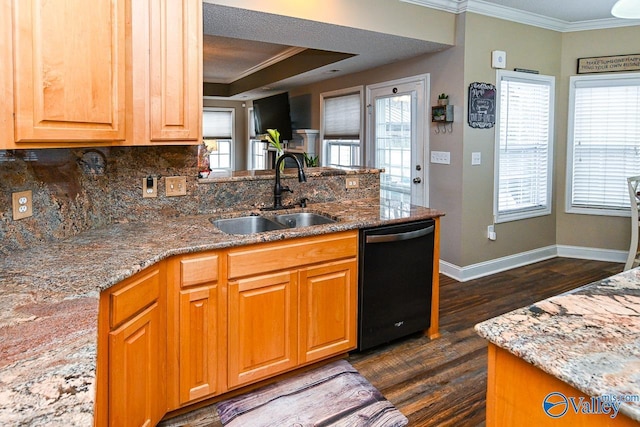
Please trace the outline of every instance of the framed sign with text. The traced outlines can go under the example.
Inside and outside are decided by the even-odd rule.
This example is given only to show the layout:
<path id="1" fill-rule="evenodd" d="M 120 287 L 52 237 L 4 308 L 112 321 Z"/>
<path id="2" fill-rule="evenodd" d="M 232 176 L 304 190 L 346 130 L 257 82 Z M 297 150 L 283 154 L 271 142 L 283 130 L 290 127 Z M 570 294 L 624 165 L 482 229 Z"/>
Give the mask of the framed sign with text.
<path id="1" fill-rule="evenodd" d="M 491 128 L 495 125 L 496 93 L 496 88 L 494 84 L 475 82 L 470 84 L 469 88 L 468 105 L 468 122 L 471 128 Z"/>
<path id="2" fill-rule="evenodd" d="M 585 58 L 578 58 L 577 71 L 578 74 L 593 73 L 599 73 L 625 71 L 635 71 L 640 70 L 640 54 L 632 54 L 628 55 L 623 55 Z"/>

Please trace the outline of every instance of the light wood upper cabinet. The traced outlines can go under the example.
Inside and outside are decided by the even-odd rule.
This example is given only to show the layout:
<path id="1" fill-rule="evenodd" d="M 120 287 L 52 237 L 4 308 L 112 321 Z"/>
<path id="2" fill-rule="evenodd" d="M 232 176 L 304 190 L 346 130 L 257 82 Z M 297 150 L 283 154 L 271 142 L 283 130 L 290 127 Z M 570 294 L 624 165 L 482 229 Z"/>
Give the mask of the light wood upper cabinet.
<path id="1" fill-rule="evenodd" d="M 12 54 L 13 50 L 12 45 L 12 27 L 11 0 L 0 0 L 0 105 L 0 149 L 5 148 L 12 148 L 14 144 L 13 107 L 13 69 Z"/>
<path id="2" fill-rule="evenodd" d="M 156 0 L 152 2 L 151 15 L 151 85 L 150 90 L 151 112 L 151 141 L 161 141 L 188 140 L 199 142 L 201 131 L 202 101 L 202 4 L 198 1 L 168 0 Z"/>
<path id="3" fill-rule="evenodd" d="M 186 144 L 196 144 L 200 142 L 202 131 L 202 1 L 164 0 L 149 0 L 147 1 L 133 1 L 131 11 L 131 34 L 130 38 L 132 95 L 129 100 L 128 117 L 132 125 L 127 138 L 127 145 L 144 145 L 167 142 Z"/>
<path id="4" fill-rule="evenodd" d="M 202 0 L 0 0 L 0 95 L 4 96 L 0 110 L 0 149 L 31 148 L 50 148 L 111 145 L 197 144 L 202 138 Z"/>
<path id="5" fill-rule="evenodd" d="M 74 0 L 15 0 L 13 4 L 13 72 L 15 119 L 15 143 L 45 141 L 53 142 L 125 141 L 125 0 Z"/>

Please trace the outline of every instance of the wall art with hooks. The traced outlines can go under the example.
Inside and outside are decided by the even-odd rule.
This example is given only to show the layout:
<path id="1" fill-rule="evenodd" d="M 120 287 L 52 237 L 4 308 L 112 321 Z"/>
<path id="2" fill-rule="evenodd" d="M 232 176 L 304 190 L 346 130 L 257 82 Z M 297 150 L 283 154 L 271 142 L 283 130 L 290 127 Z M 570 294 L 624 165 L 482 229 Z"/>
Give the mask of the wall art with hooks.
<path id="1" fill-rule="evenodd" d="M 453 129 L 454 113 L 454 109 L 453 105 L 439 105 L 432 107 L 432 121 L 436 126 L 434 131 L 436 134 L 443 133 L 451 133 Z"/>

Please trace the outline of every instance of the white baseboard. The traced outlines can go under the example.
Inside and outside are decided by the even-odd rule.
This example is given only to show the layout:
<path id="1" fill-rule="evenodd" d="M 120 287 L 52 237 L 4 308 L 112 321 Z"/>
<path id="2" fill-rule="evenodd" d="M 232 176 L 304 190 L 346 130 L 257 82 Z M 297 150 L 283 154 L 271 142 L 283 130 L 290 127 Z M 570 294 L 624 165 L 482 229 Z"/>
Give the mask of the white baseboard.
<path id="1" fill-rule="evenodd" d="M 457 266 L 446 261 L 440 260 L 439 265 L 441 273 L 458 281 L 463 282 L 497 273 L 503 271 L 556 257 L 576 258 L 592 260 L 625 263 L 628 252 L 624 251 L 604 249 L 559 245 L 554 245 L 545 247 L 467 266 L 463 267 Z"/>
<path id="2" fill-rule="evenodd" d="M 558 256 L 562 257 L 584 259 L 601 261 L 625 263 L 628 255 L 628 251 L 582 247 L 562 245 L 557 245 L 558 251 Z"/>

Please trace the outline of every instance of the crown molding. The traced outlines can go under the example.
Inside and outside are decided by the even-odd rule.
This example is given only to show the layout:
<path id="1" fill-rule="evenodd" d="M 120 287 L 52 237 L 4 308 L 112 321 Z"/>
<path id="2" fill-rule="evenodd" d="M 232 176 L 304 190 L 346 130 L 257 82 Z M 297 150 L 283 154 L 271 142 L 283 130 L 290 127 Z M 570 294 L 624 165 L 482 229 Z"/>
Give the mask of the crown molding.
<path id="1" fill-rule="evenodd" d="M 457 14 L 465 12 L 470 12 L 543 28 L 561 32 L 569 32 L 621 27 L 640 25 L 640 20 L 630 20 L 615 18 L 611 18 L 586 21 L 570 22 L 508 7 L 496 5 L 482 0 L 399 0 L 402 2 L 409 3 Z"/>

